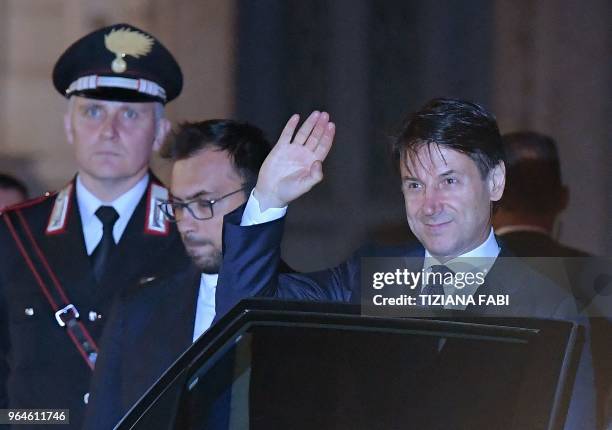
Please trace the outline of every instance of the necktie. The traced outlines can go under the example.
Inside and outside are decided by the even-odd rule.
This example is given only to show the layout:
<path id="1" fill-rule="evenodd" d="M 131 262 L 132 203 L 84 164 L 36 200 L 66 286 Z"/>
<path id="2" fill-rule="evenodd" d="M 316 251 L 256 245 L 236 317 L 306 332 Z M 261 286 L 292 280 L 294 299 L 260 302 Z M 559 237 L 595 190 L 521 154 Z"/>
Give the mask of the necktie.
<path id="1" fill-rule="evenodd" d="M 446 266 L 442 265 L 435 265 L 431 267 L 431 271 L 427 279 L 429 281 L 424 287 L 421 294 L 426 295 L 445 295 L 443 286 L 445 278 L 447 278 L 449 273 L 451 274 L 455 273 Z"/>
<path id="2" fill-rule="evenodd" d="M 92 253 L 91 258 L 94 276 L 97 282 L 99 283 L 106 269 L 112 252 L 116 245 L 115 244 L 113 236 L 113 227 L 119 216 L 115 209 L 111 206 L 101 206 L 94 212 L 103 225 L 103 232 L 102 237 L 99 243 Z"/>

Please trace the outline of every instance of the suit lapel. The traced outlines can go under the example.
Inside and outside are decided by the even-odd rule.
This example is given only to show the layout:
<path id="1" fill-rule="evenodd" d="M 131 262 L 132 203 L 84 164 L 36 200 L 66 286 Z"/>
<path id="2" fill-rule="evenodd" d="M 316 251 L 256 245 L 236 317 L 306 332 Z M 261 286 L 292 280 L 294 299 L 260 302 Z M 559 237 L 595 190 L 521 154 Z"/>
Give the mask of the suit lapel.
<path id="1" fill-rule="evenodd" d="M 425 252 L 424 248 L 420 249 L 412 249 L 406 257 L 406 266 L 409 272 L 416 273 L 422 272 L 424 264 L 424 260 Z M 410 295 L 416 298 L 418 304 L 421 300 L 417 297 L 421 294 L 421 284 L 418 284 L 410 291 Z"/>
<path id="2" fill-rule="evenodd" d="M 200 282 L 200 275 L 196 269 L 188 269 L 168 278 L 141 285 L 141 289 L 152 289 L 148 291 L 142 291 L 138 300 L 132 301 L 125 310 L 141 317 L 126 319 L 123 333 L 135 333 L 129 338 L 120 333 L 115 333 L 125 338 L 125 354 L 121 364 L 125 373 L 132 375 L 131 379 L 136 384 L 123 387 L 126 392 L 134 390 L 132 398 L 135 399 L 142 395 L 143 391 L 157 380 L 192 344 L 196 305 Z"/>
<path id="3" fill-rule="evenodd" d="M 147 343 L 153 346 L 152 353 L 159 352 L 168 358 L 161 362 L 173 361 L 189 347 L 192 343 L 196 309 L 201 275 L 196 267 L 190 267 L 187 271 L 170 279 L 161 294 L 166 297 L 157 297 L 157 305 L 153 307 L 153 311 L 156 315 L 151 319 L 151 325 L 145 332 L 153 336 Z M 165 344 L 165 348 L 159 348 L 160 338 Z"/>
<path id="4" fill-rule="evenodd" d="M 176 344 L 176 350 L 178 354 L 182 353 L 192 344 L 195 319 L 197 308 L 197 303 L 200 287 L 201 273 L 197 268 L 193 267 L 189 272 L 189 276 L 185 280 L 185 286 L 182 290 L 178 299 L 177 308 L 170 310 L 171 324 L 177 328 L 180 333 L 175 332 Z"/>
<path id="5" fill-rule="evenodd" d="M 485 282 L 476 290 L 475 295 L 499 295 L 514 294 L 519 289 L 520 285 L 516 282 L 512 282 L 512 276 L 517 274 L 518 269 L 514 267 L 514 256 L 507 248 L 502 245 L 500 253 L 485 278 Z M 466 310 L 484 314 L 491 313 L 492 309 L 490 306 L 482 305 L 469 305 Z"/>

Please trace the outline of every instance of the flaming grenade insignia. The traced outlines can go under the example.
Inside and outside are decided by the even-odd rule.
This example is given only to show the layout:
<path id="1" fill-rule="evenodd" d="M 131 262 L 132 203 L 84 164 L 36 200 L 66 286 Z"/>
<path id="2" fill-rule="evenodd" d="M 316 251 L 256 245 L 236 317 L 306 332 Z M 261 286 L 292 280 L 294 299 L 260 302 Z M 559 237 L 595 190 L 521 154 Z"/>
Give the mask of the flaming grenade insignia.
<path id="1" fill-rule="evenodd" d="M 113 29 L 110 33 L 106 35 L 104 40 L 105 46 L 109 51 L 113 52 L 116 56 L 111 65 L 111 69 L 116 73 L 122 73 L 126 71 L 127 67 L 125 56 L 129 55 L 135 58 L 146 55 L 150 53 L 154 42 L 153 38 L 140 32 L 131 30 L 128 28 L 122 28 L 120 29 Z"/>

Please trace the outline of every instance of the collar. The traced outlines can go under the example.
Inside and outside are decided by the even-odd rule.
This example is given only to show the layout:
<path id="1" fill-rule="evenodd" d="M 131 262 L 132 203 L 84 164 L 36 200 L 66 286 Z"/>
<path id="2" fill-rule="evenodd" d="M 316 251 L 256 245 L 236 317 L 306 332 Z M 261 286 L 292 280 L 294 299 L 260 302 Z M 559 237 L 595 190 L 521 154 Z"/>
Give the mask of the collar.
<path id="1" fill-rule="evenodd" d="M 444 265 L 457 274 L 460 273 L 473 273 L 476 280 L 479 273 L 487 275 L 493 266 L 501 250 L 494 234 L 493 228 L 491 228 L 488 238 L 482 244 L 470 251 L 448 261 Z M 445 296 L 454 295 L 469 296 L 474 295 L 481 284 L 477 283 L 470 283 L 459 289 L 452 284 L 445 284 L 443 285 Z M 426 250 L 423 268 L 423 271 L 431 271 L 431 266 L 442 264 Z M 454 304 L 451 303 L 443 305 L 445 309 L 463 310 L 467 307 L 460 303 Z M 425 285 L 422 283 L 421 288 Z"/>
<path id="2" fill-rule="evenodd" d="M 76 196 L 82 223 L 85 225 L 89 224 L 95 217 L 95 212 L 100 206 L 105 205 L 111 206 L 116 210 L 119 215 L 119 220 L 128 220 L 131 216 L 146 190 L 149 179 L 148 173 L 129 190 L 111 202 L 104 202 L 91 193 L 84 185 L 81 180 L 79 175 L 77 175 L 76 182 Z"/>
<path id="3" fill-rule="evenodd" d="M 520 232 L 534 232 L 544 234 L 550 237 L 550 233 L 544 228 L 536 226 L 530 225 L 507 225 L 501 227 L 496 230 L 496 234 L 500 236 L 511 233 Z"/>
<path id="4" fill-rule="evenodd" d="M 446 266 L 455 271 L 454 266 L 465 272 L 465 263 L 468 262 L 478 270 L 488 272 L 500 252 L 500 247 L 497 241 L 492 226 L 489 235 L 485 241 L 477 247 L 465 253 L 446 262 Z M 434 265 L 441 265 L 438 259 L 430 254 L 428 250 L 425 250 L 425 256 L 423 270 L 429 270 Z"/>

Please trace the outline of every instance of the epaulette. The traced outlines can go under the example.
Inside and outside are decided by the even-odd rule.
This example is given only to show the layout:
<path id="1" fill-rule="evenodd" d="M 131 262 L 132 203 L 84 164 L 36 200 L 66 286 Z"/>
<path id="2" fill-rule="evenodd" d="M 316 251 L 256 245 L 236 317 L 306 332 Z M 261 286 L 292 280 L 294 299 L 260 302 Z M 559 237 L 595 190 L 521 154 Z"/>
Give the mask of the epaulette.
<path id="1" fill-rule="evenodd" d="M 165 236 L 169 234 L 170 228 L 168 220 L 165 217 L 159 206 L 159 202 L 169 199 L 169 191 L 161 183 L 154 178 L 151 178 L 147 192 L 147 205 L 145 223 L 145 234 Z"/>
<path id="2" fill-rule="evenodd" d="M 46 235 L 52 235 L 65 232 L 72 199 L 72 195 L 74 187 L 74 182 L 70 182 L 58 192 L 51 212 L 49 218 L 46 230 Z"/>
<path id="3" fill-rule="evenodd" d="M 33 206 L 50 198 L 56 195 L 57 191 L 52 192 L 45 192 L 43 195 L 29 199 L 25 201 L 6 207 L 0 210 L 0 215 L 6 212 L 18 210 L 26 208 Z"/>

